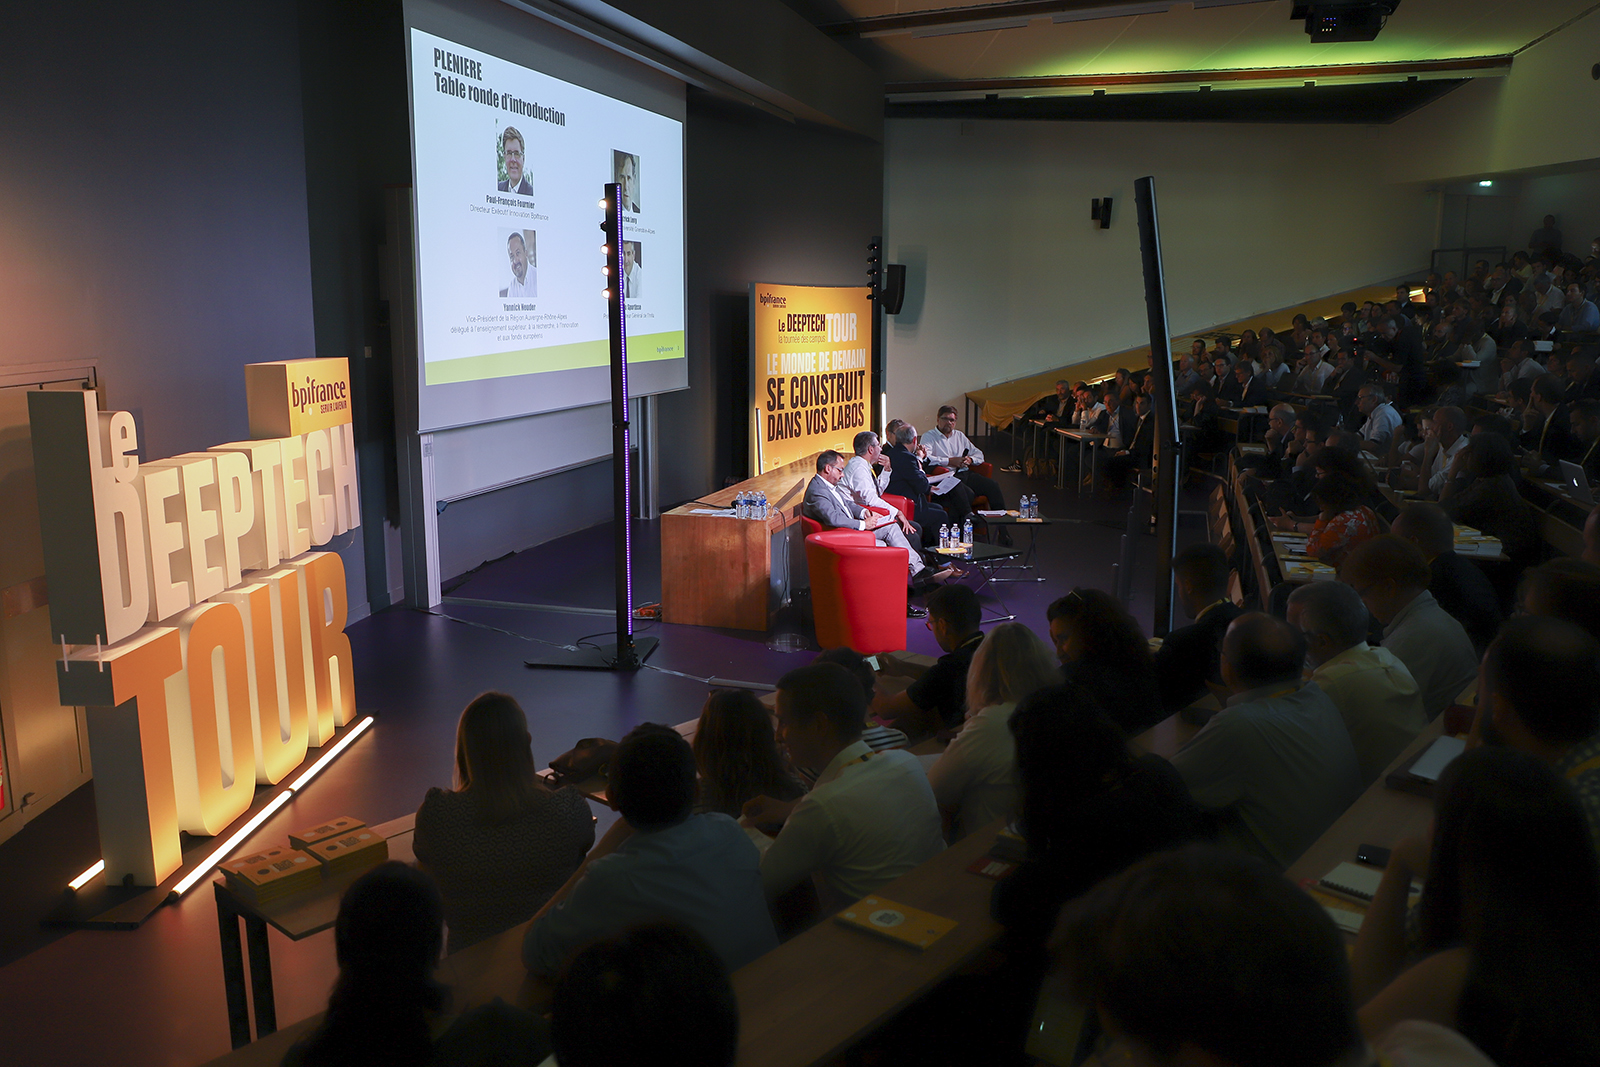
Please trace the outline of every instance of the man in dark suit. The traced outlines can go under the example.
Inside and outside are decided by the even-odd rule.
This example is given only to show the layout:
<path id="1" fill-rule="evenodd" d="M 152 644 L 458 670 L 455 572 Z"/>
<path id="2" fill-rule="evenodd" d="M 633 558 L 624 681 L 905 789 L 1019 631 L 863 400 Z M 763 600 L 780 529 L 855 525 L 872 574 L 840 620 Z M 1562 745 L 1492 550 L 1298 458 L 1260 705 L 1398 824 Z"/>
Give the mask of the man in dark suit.
<path id="1" fill-rule="evenodd" d="M 1398 375 L 1397 400 L 1406 407 L 1425 401 L 1428 390 L 1425 343 L 1421 328 L 1413 323 L 1403 321 L 1390 316 L 1380 322 L 1379 334 L 1389 345 L 1387 360 Z"/>
<path id="2" fill-rule="evenodd" d="M 1421 502 L 1405 505 L 1390 527 L 1393 534 L 1417 546 L 1429 562 L 1431 579 L 1428 590 L 1443 609 L 1462 624 L 1480 656 L 1493 639 L 1503 620 L 1498 597 L 1491 583 L 1477 565 L 1457 555 L 1454 550 L 1454 526 L 1448 515 L 1436 504 Z"/>
<path id="3" fill-rule="evenodd" d="M 1234 376 L 1240 387 L 1239 408 L 1245 408 L 1267 405 L 1270 401 L 1270 389 L 1264 376 L 1255 374 L 1254 367 L 1248 359 L 1240 359 L 1234 368 Z"/>
<path id="4" fill-rule="evenodd" d="M 918 441 L 915 426 L 899 421 L 889 437 L 890 443 L 883 456 L 890 469 L 890 477 L 884 492 L 905 497 L 912 502 L 914 509 L 914 521 L 921 527 L 923 544 L 928 545 L 936 542 L 939 527 L 951 522 L 951 514 L 930 499 L 930 481 L 912 450 Z M 969 504 L 962 516 L 970 512 Z M 969 502 L 971 490 L 966 490 Z"/>
<path id="5" fill-rule="evenodd" d="M 525 150 L 523 137 L 515 127 L 507 127 L 502 134 L 502 150 L 507 180 L 498 181 L 497 189 L 502 192 L 511 192 L 525 196 L 533 196 L 533 188 L 524 175 Z"/>
<path id="6" fill-rule="evenodd" d="M 1030 407 L 1024 414 L 1023 418 L 1029 420 L 1043 420 L 1051 423 L 1068 421 L 1074 409 L 1074 400 L 1070 392 L 1070 383 L 1066 379 L 1056 381 L 1053 395 L 1043 398 Z"/>
<path id="7" fill-rule="evenodd" d="M 1533 381 L 1530 394 L 1530 408 L 1543 418 L 1539 425 L 1524 432 L 1522 444 L 1536 455 L 1531 458 L 1531 465 L 1536 468 L 1542 465 L 1551 471 L 1557 471 L 1559 460 L 1574 460 L 1581 455 L 1583 447 L 1571 428 L 1568 406 L 1563 399 L 1565 388 L 1561 380 L 1546 373 Z"/>
<path id="8" fill-rule="evenodd" d="M 1131 437 L 1125 439 L 1125 447 L 1116 451 L 1105 460 L 1104 471 L 1108 484 L 1120 489 L 1126 486 L 1130 474 L 1136 470 L 1149 470 L 1153 458 L 1155 421 L 1150 415 L 1151 403 L 1148 395 L 1142 394 L 1137 397 L 1135 404 L 1135 426 Z"/>
<path id="9" fill-rule="evenodd" d="M 1193 624 L 1175 630 L 1165 638 L 1155 657 L 1157 680 L 1164 706 L 1169 713 L 1189 706 L 1206 694 L 1208 681 L 1221 685 L 1220 654 L 1222 640 L 1230 623 L 1243 612 L 1227 598 L 1229 563 L 1221 548 L 1207 542 L 1186 548 L 1173 559 L 1172 566 L 1178 601 Z"/>
<path id="10" fill-rule="evenodd" d="M 1216 372 L 1216 398 L 1222 406 L 1232 408 L 1240 406 L 1243 390 L 1243 381 L 1233 371 L 1225 360 L 1217 360 L 1214 365 Z"/>

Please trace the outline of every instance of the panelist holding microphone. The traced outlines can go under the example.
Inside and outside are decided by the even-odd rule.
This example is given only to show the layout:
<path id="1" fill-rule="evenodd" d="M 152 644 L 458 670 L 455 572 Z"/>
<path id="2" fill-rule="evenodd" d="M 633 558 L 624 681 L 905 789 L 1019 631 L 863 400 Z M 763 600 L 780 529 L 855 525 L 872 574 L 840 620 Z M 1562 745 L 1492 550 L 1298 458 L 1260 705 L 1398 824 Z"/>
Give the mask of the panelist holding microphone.
<path id="1" fill-rule="evenodd" d="M 1007 508 L 1001 488 L 993 479 L 978 473 L 974 468 L 984 461 L 983 453 L 955 425 L 957 413 L 953 406 L 946 405 L 939 408 L 935 427 L 924 434 L 920 442 L 927 448 L 930 459 L 951 469 L 960 481 L 971 489 L 975 496 L 987 497 L 989 509 L 1002 510 Z M 1001 527 L 999 535 L 1002 543 L 1009 543 L 1009 532 Z"/>

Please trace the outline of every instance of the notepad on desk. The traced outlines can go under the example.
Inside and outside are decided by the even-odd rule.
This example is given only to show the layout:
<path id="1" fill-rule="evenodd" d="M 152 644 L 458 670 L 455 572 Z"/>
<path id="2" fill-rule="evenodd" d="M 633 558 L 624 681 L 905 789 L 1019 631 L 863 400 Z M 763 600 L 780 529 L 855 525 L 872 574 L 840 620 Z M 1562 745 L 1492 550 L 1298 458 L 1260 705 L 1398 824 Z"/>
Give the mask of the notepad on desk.
<path id="1" fill-rule="evenodd" d="M 955 921 L 876 896 L 867 896 L 836 915 L 836 920 L 843 925 L 868 932 L 920 950 L 927 948 L 956 927 Z"/>
<path id="2" fill-rule="evenodd" d="M 1440 775 L 1446 766 L 1464 751 L 1466 741 L 1460 737 L 1442 736 L 1408 762 L 1400 766 L 1386 776 L 1385 783 L 1388 787 L 1426 797 L 1431 797 Z"/>
<path id="3" fill-rule="evenodd" d="M 1370 903 L 1379 888 L 1383 873 L 1380 869 L 1348 862 L 1341 862 L 1314 884 L 1319 888 L 1362 903 Z M 1420 895 L 1422 886 L 1414 880 L 1409 892 L 1413 899 Z"/>

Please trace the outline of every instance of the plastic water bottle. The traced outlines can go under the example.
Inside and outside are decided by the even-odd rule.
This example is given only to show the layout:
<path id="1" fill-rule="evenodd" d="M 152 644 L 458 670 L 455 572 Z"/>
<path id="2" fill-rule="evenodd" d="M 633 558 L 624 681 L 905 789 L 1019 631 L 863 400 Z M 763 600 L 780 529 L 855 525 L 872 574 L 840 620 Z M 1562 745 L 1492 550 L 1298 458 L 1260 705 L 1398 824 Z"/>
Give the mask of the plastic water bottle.
<path id="1" fill-rule="evenodd" d="M 1039 518 L 1039 513 L 1038 496 L 1035 494 L 1029 496 L 1027 502 L 1027 512 L 1025 517 L 1031 520 Z"/>
<path id="2" fill-rule="evenodd" d="M 1031 517 L 1030 494 L 1023 494 L 1019 502 L 1018 514 L 1019 520 L 1026 520 Z"/>
<path id="3" fill-rule="evenodd" d="M 961 545 L 969 549 L 973 543 L 973 525 L 970 515 L 963 523 L 961 534 Z"/>
<path id="4" fill-rule="evenodd" d="M 764 493 L 757 491 L 754 495 L 751 508 L 751 518 L 759 521 L 765 519 L 766 504 L 765 503 Z"/>
<path id="5" fill-rule="evenodd" d="M 764 521 L 769 517 L 770 512 L 769 505 L 765 492 L 763 491 L 759 494 L 760 502 L 761 519 Z"/>
<path id="6" fill-rule="evenodd" d="M 947 549 L 950 547 L 950 528 L 948 524 L 944 524 L 940 526 L 939 537 L 939 549 Z"/>
<path id="7" fill-rule="evenodd" d="M 749 519 L 749 507 L 747 497 L 745 493 L 741 490 L 736 496 L 734 503 L 735 517 L 739 519 Z"/>

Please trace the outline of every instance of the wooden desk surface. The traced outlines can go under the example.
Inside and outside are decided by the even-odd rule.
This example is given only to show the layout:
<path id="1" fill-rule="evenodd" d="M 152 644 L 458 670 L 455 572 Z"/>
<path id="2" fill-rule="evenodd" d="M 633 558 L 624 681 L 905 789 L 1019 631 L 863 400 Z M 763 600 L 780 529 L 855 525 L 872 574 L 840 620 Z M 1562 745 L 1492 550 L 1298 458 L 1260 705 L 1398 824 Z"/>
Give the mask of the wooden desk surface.
<path id="1" fill-rule="evenodd" d="M 690 516 L 694 510 L 710 506 L 718 508 L 732 507 L 737 496 L 744 491 L 766 492 L 770 506 L 768 524 L 774 531 L 797 521 L 795 510 L 802 499 L 798 493 L 785 509 L 779 510 L 776 505 L 799 481 L 808 480 L 816 474 L 815 462 L 818 452 L 763 473 L 718 491 L 701 495 L 700 499 L 663 512 L 664 516 Z M 716 518 L 711 516 L 695 516 L 699 518 Z M 736 523 L 742 520 L 727 519 Z"/>
<path id="2" fill-rule="evenodd" d="M 285 936 L 296 941 L 333 927 L 344 890 L 369 868 L 361 868 L 324 881 L 317 887 L 260 906 L 229 890 L 225 890 L 233 896 L 240 911 L 258 916 Z M 413 839 L 415 812 L 372 828 L 384 836 L 389 848 L 388 859 L 410 864 L 414 864 Z"/>
<path id="3" fill-rule="evenodd" d="M 1445 715 L 1440 715 L 1421 732 L 1357 800 L 1285 873 L 1297 884 L 1307 878 L 1320 878 L 1342 861 L 1354 861 L 1357 845 L 1368 843 L 1388 848 L 1403 838 L 1424 833 L 1432 820 L 1433 804 L 1430 799 L 1390 788 L 1383 783 L 1387 774 L 1441 736 Z"/>
<path id="4" fill-rule="evenodd" d="M 923 952 L 838 925 L 831 917 L 733 974 L 741 1018 L 739 1067 L 805 1067 L 828 1062 L 994 943 L 1001 929 L 988 915 L 994 881 L 964 869 L 990 849 L 1005 820 L 997 820 L 882 889 L 882 897 L 958 921 L 955 929 Z"/>

